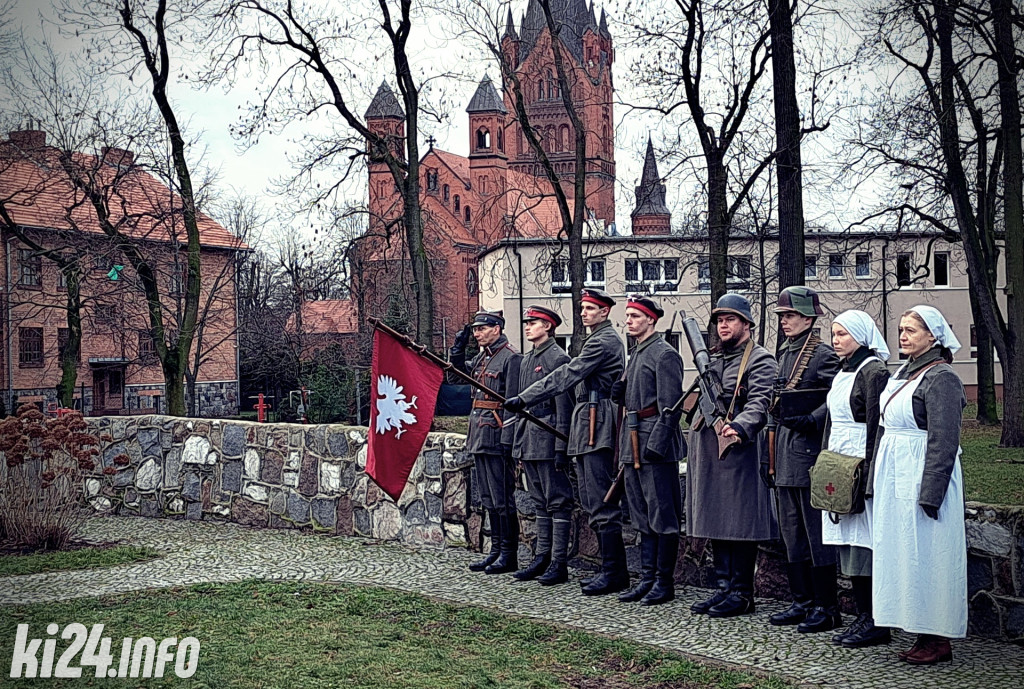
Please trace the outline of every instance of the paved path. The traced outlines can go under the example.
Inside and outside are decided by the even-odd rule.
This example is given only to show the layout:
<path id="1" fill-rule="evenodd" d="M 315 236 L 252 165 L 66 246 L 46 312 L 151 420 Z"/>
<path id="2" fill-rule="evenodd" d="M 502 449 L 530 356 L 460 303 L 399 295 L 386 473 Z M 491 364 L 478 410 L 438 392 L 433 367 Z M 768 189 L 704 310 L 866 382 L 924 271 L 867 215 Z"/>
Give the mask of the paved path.
<path id="1" fill-rule="evenodd" d="M 153 588 L 250 579 L 327 581 L 382 586 L 485 607 L 639 641 L 692 656 L 780 673 L 795 681 L 821 687 L 905 689 L 1020 689 L 1024 684 L 1024 648 L 975 638 L 954 642 L 954 662 L 927 668 L 912 668 L 898 661 L 895 654 L 910 645 L 912 637 L 901 633 L 891 646 L 848 651 L 831 645 L 825 635 L 800 635 L 792 628 L 773 628 L 765 622 L 768 614 L 783 607 L 780 603 L 760 602 L 756 615 L 720 621 L 690 614 L 689 604 L 708 593 L 700 589 L 687 589 L 671 604 L 649 608 L 618 603 L 613 597 L 585 598 L 574 581 L 556 588 L 515 582 L 508 576 L 490 576 L 468 572 L 465 566 L 478 555 L 461 549 L 418 551 L 391 544 L 368 544 L 358 539 L 335 539 L 283 530 L 256 530 L 225 523 L 110 517 L 89 520 L 83 537 L 94 542 L 113 541 L 157 548 L 167 555 L 153 561 L 103 569 L 0 578 L 0 605 L 64 600 Z"/>

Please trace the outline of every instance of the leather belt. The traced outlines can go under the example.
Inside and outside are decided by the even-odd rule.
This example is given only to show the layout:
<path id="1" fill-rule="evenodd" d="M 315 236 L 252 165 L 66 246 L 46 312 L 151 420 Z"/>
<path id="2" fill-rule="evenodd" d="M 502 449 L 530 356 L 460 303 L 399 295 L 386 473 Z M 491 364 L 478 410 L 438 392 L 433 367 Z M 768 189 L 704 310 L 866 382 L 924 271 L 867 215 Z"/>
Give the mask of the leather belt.
<path id="1" fill-rule="evenodd" d="M 637 419 L 644 419 L 652 417 L 658 415 L 658 410 L 657 405 L 651 405 L 635 412 Z M 634 413 L 626 411 L 628 413 Z"/>
<path id="2" fill-rule="evenodd" d="M 589 394 L 577 397 L 577 403 L 585 403 L 590 401 Z M 609 398 L 608 394 L 597 394 L 597 401 L 603 400 Z"/>
<path id="3" fill-rule="evenodd" d="M 501 408 L 501 403 L 495 401 L 473 399 L 472 404 L 472 408 L 477 409 L 497 410 Z"/>

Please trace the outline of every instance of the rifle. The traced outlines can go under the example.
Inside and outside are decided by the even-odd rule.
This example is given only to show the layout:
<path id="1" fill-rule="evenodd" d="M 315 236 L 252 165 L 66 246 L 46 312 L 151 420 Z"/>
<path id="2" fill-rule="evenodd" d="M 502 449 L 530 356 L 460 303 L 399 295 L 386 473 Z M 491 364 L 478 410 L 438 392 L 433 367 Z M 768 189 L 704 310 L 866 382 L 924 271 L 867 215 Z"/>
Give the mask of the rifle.
<path id="1" fill-rule="evenodd" d="M 723 391 L 721 382 L 711 367 L 710 356 L 696 320 L 691 317 L 683 318 L 683 330 L 691 350 L 698 373 L 698 381 L 700 392 L 698 403 L 705 422 L 712 426 L 716 432 L 719 459 L 724 459 L 725 455 L 733 445 L 741 443 L 737 436 L 725 437 L 722 434 L 726 426 L 727 412 L 721 406 Z M 672 409 L 676 409 L 684 401 L 681 399 Z"/>

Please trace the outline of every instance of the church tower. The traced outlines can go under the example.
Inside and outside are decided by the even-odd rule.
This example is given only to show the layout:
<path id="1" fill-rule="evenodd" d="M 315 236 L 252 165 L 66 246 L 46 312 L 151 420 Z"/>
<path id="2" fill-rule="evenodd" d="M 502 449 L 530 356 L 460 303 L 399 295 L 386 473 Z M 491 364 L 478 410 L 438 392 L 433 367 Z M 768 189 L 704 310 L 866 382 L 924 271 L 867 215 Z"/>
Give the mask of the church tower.
<path id="1" fill-rule="evenodd" d="M 385 138 L 391 154 L 400 160 L 405 161 L 405 113 L 397 97 L 385 81 L 379 87 L 365 114 L 367 127 L 376 134 Z M 368 140 L 369 206 L 371 228 L 378 223 L 398 217 L 402 212 L 401 198 L 387 164 L 376 154 Z"/>
<path id="2" fill-rule="evenodd" d="M 472 209 L 468 203 L 463 208 L 463 222 L 470 228 L 497 228 L 505 216 L 508 201 L 505 194 L 507 166 L 506 143 L 507 108 L 488 75 L 484 75 L 466 109 L 469 119 L 470 154 L 469 159 L 471 185 L 482 207 Z M 489 241 L 489 237 L 477 236 L 484 241 Z"/>
<path id="3" fill-rule="evenodd" d="M 671 214 L 665 203 L 666 187 L 661 182 L 656 163 L 652 141 L 649 136 L 640 186 L 635 187 L 636 199 L 636 206 L 632 213 L 632 234 L 637 235 L 657 236 L 669 235 L 671 231 Z"/>

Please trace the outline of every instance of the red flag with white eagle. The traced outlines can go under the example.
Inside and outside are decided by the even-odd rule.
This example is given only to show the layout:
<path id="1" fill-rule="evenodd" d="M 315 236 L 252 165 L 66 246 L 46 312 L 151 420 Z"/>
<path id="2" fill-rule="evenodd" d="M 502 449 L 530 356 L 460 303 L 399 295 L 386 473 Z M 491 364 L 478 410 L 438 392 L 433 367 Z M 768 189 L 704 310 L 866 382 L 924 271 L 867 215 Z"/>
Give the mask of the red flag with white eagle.
<path id="1" fill-rule="evenodd" d="M 379 329 L 375 329 L 371 373 L 372 398 L 371 402 L 366 473 L 391 497 L 397 501 L 402 492 L 431 426 L 439 391 L 443 378 L 443 371 L 438 365 L 416 353 L 391 335 Z"/>

